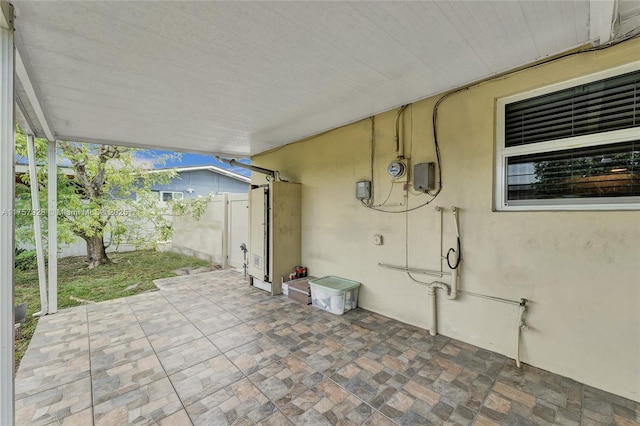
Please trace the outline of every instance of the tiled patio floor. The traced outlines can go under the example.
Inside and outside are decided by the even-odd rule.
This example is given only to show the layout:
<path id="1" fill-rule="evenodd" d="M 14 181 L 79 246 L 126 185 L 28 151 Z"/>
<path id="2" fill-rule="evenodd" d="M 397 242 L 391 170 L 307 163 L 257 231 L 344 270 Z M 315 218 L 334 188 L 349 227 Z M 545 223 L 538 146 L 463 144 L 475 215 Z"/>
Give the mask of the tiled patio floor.
<path id="1" fill-rule="evenodd" d="M 163 290 L 117 300 L 69 309 L 41 319 L 16 379 L 16 424 L 122 425 L 127 424 L 200 425 L 292 425 L 495 424 L 522 425 L 536 424 L 591 425 L 607 424 L 640 425 L 640 404 L 532 367 L 517 370 L 512 359 L 442 336 L 430 337 L 427 331 L 359 309 L 338 317 L 249 287 L 241 273 L 223 271 L 162 280 Z"/>

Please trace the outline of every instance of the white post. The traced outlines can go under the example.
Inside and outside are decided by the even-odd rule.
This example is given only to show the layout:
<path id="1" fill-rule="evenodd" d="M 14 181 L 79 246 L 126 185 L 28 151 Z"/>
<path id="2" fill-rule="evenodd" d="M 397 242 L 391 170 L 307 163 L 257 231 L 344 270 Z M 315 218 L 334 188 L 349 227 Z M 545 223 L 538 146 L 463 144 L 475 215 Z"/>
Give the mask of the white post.
<path id="1" fill-rule="evenodd" d="M 48 311 L 47 286 L 42 235 L 39 195 L 37 174 L 35 150 L 34 135 L 27 135 L 27 141 L 28 155 L 30 184 L 33 214 L 36 252 L 41 306 L 41 311 L 33 315 L 37 316 L 46 315 Z"/>
<path id="2" fill-rule="evenodd" d="M 49 288 L 48 295 L 49 301 L 48 305 L 50 314 L 57 313 L 57 271 L 58 267 L 57 260 L 57 172 L 56 140 L 48 142 L 48 251 L 49 265 L 48 274 Z"/>
<path id="3" fill-rule="evenodd" d="M 14 155 L 14 57 L 13 8 L 7 3 L 2 3 L 0 14 L 0 379 L 0 425 L 10 425 L 14 424 L 14 324 L 15 320 L 14 305 L 14 214 L 15 203 L 14 188 L 15 184 Z"/>

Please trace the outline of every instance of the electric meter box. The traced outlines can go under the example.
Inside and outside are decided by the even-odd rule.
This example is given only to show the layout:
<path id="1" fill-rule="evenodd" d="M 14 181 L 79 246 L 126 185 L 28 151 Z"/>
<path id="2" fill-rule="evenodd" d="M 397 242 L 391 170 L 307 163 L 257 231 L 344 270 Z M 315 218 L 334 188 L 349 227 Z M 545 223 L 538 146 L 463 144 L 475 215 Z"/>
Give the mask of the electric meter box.
<path id="1" fill-rule="evenodd" d="M 435 162 L 429 162 L 427 163 L 423 163 L 415 164 L 414 168 L 413 179 L 413 185 L 414 189 L 419 191 L 426 192 L 435 188 Z"/>
<path id="2" fill-rule="evenodd" d="M 371 182 L 369 181 L 360 181 L 356 182 L 356 198 L 360 200 L 366 200 L 371 198 Z"/>

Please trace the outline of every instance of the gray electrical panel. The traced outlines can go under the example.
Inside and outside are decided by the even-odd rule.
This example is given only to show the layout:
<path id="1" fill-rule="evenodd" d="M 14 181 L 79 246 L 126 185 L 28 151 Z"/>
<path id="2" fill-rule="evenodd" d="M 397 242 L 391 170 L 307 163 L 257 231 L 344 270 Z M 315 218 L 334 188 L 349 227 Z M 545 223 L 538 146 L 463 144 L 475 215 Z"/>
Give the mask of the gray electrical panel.
<path id="1" fill-rule="evenodd" d="M 371 198 L 371 182 L 369 181 L 358 181 L 356 184 L 356 198 L 360 200 L 366 200 Z"/>
<path id="2" fill-rule="evenodd" d="M 413 185 L 414 189 L 419 191 L 426 192 L 435 189 L 435 162 L 429 162 L 427 163 L 423 163 L 415 164 L 414 168 L 413 179 Z"/>
<path id="3" fill-rule="evenodd" d="M 262 186 L 251 190 L 250 195 L 250 254 L 249 272 L 251 279 L 251 285 L 270 292 L 272 296 L 282 294 L 282 277 L 287 277 L 292 267 L 301 263 L 301 185 L 289 182 L 271 181 L 267 187 Z"/>

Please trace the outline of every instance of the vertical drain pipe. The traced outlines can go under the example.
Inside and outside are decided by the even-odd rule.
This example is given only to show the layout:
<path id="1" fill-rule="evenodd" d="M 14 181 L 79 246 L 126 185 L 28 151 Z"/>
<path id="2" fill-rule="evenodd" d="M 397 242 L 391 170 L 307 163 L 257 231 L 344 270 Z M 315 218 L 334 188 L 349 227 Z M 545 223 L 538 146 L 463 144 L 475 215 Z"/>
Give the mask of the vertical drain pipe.
<path id="1" fill-rule="evenodd" d="M 447 259 L 447 262 L 450 267 L 452 276 L 451 285 L 442 282 L 436 281 L 433 282 L 428 285 L 428 295 L 430 300 L 431 310 L 431 321 L 430 334 L 433 336 L 437 335 L 437 289 L 445 290 L 447 299 L 452 300 L 457 299 L 458 289 L 458 268 L 461 256 L 459 243 L 460 237 L 458 222 L 458 218 L 457 207 L 453 206 L 452 210 L 454 218 L 456 234 L 458 241 L 458 247 L 457 260 L 455 266 L 452 266 Z"/>
<path id="2" fill-rule="evenodd" d="M 449 294 L 447 294 L 447 298 L 450 300 L 454 300 L 457 298 L 458 288 L 458 269 L 456 268 L 457 269 L 452 269 L 452 277 L 451 288 Z"/>
<path id="3" fill-rule="evenodd" d="M 431 309 L 431 321 L 430 334 L 433 336 L 437 335 L 437 294 L 436 290 L 439 289 L 444 290 L 448 300 L 453 300 L 457 297 L 458 277 L 457 269 L 452 269 L 452 281 L 451 286 L 443 282 L 435 281 L 428 285 L 428 295 L 430 299 Z"/>
<path id="4" fill-rule="evenodd" d="M 437 336 L 437 300 L 435 284 L 441 284 L 434 282 L 428 285 L 428 294 L 430 302 L 431 310 L 431 319 L 430 323 L 431 325 L 429 331 L 431 336 Z"/>
<path id="5" fill-rule="evenodd" d="M 522 331 L 526 330 L 527 327 L 524 321 L 524 317 L 526 313 L 527 309 L 527 305 L 528 300 L 521 297 L 519 305 L 519 309 L 517 323 L 516 353 L 515 360 L 517 368 L 521 368 L 520 357 L 520 345 L 521 335 Z"/>

